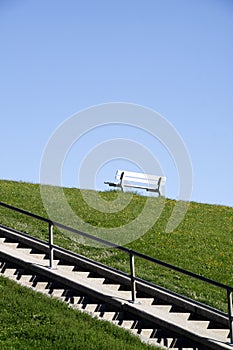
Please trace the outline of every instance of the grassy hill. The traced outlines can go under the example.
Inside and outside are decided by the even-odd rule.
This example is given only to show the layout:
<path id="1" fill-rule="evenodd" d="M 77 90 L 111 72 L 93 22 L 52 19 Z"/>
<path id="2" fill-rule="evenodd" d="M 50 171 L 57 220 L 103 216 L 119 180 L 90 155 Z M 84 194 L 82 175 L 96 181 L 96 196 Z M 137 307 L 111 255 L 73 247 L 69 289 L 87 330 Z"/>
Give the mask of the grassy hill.
<path id="1" fill-rule="evenodd" d="M 233 285 L 232 263 L 233 257 L 232 243 L 233 239 L 233 208 L 229 207 L 190 202 L 185 218 L 172 233 L 166 233 L 165 228 L 175 204 L 174 200 L 166 199 L 162 213 L 151 229 L 141 237 L 126 246 L 137 251 L 229 285 Z M 136 272 L 137 276 L 145 279 L 226 311 L 226 299 L 225 292 L 201 283 L 161 267 L 156 266 L 144 261 L 136 259 Z M 142 211 L 145 204 L 146 198 L 135 194 L 129 204 L 122 210 L 116 213 L 104 213 L 89 207 L 83 198 L 79 189 L 64 188 L 64 193 L 69 204 L 75 213 L 94 228 L 103 227 L 119 227 L 135 219 Z M 39 185 L 20 182 L 6 181 L 1 180 L 0 185 L 1 201 L 43 216 L 48 217 L 41 199 Z M 94 259 L 127 272 L 129 268 L 128 256 L 123 253 L 113 249 L 91 247 L 83 244 L 73 235 L 68 235 L 55 229 L 55 243 Z M 44 239 L 48 239 L 47 225 L 2 208 L 0 208 L 1 223 Z M 116 198 L 117 193 L 113 191 L 98 194 L 110 203 Z M 160 198 L 153 198 L 151 204 L 156 208 L 159 204 Z M 62 214 L 59 221 L 63 222 Z M 123 196 L 130 196 L 126 192 Z"/>

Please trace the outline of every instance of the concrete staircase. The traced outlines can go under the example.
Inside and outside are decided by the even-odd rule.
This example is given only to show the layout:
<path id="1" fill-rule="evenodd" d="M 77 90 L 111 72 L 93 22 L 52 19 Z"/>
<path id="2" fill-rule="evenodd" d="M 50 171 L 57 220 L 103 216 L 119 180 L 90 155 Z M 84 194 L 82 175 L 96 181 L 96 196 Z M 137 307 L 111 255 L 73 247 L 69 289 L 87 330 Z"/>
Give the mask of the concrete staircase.
<path id="1" fill-rule="evenodd" d="M 169 349 L 184 350 L 233 349 L 228 342 L 230 341 L 227 315 L 219 311 L 154 285 L 141 281 L 137 281 L 137 288 L 136 303 L 131 303 L 130 278 L 125 274 L 84 257 L 57 247 L 55 249 L 54 269 L 49 269 L 49 248 L 47 243 L 6 227 L 0 226 L 0 274 L 10 278 L 23 285 L 62 300 L 74 308 L 88 313 L 100 319 L 109 321 L 116 325 L 129 330 L 134 334 L 140 337 L 142 341 Z"/>

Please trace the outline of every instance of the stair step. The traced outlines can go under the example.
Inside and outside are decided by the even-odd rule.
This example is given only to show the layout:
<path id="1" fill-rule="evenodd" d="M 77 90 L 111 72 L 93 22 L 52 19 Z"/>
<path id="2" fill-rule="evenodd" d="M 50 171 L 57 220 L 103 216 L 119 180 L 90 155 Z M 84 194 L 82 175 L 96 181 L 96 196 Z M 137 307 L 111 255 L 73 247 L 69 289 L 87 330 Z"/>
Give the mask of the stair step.
<path id="1" fill-rule="evenodd" d="M 9 277 L 15 278 L 16 280 L 17 276 L 17 269 L 15 268 L 4 268 L 1 272 L 4 276 Z"/>
<path id="2" fill-rule="evenodd" d="M 18 251 L 26 254 L 30 254 L 32 250 L 32 248 L 21 247 L 17 247 L 17 249 Z"/>
<path id="3" fill-rule="evenodd" d="M 117 291 L 117 297 L 125 300 L 129 300 L 128 301 L 132 300 L 132 295 L 130 291 Z"/>
<path id="4" fill-rule="evenodd" d="M 156 337 L 154 338 L 149 338 L 148 340 L 148 344 L 153 345 L 158 345 L 168 348 L 170 348 L 174 341 L 174 338 L 172 337 Z M 186 349 L 182 347 L 182 348 L 179 347 L 179 350 L 182 349 L 183 350 Z M 174 349 L 173 346 L 172 349 Z M 193 347 L 192 350 L 194 349 Z"/>
<path id="5" fill-rule="evenodd" d="M 192 346 L 188 347 L 184 346 L 180 347 L 180 345 L 175 346 L 177 345 L 172 345 L 172 348 L 170 349 L 175 350 L 181 350 L 179 349 L 186 350 L 195 350 L 193 349 L 197 350 L 195 349 L 200 349 L 200 347 L 194 347 Z M 202 347 L 201 349 L 203 349 Z"/>
<path id="6" fill-rule="evenodd" d="M 147 298 L 136 298 L 136 301 L 141 304 L 144 304 L 153 306 L 155 305 L 152 305 L 154 301 L 154 298 L 149 298 L 149 297 Z"/>
<path id="7" fill-rule="evenodd" d="M 135 320 L 113 320 L 112 323 L 116 325 L 120 326 L 127 329 L 131 329 L 135 322 Z"/>
<path id="8" fill-rule="evenodd" d="M 98 284 L 103 285 L 103 283 L 105 280 L 105 278 L 100 278 L 90 277 L 87 279 Z"/>
<path id="9" fill-rule="evenodd" d="M 224 337 L 222 338 L 226 339 L 230 337 L 230 333 L 229 329 L 211 329 L 211 331 L 212 331 L 217 335 L 220 337 Z"/>
<path id="10" fill-rule="evenodd" d="M 205 328 L 207 329 L 209 325 L 210 322 L 209 321 L 199 320 L 187 320 L 187 325 L 189 324 L 191 327 L 196 328 L 194 327 L 199 327 L 200 329 L 200 327 L 204 329 Z"/>
<path id="11" fill-rule="evenodd" d="M 182 349 L 183 350 L 190 350 L 199 349 L 197 347 L 193 348 L 195 347 L 182 347 Z M 175 350 L 180 350 L 181 348 L 180 346 L 175 347 L 177 346 L 172 346 L 172 349 Z"/>
<path id="12" fill-rule="evenodd" d="M 75 304 L 73 304 L 75 308 L 82 309 L 84 311 L 91 312 L 93 313 L 100 308 L 100 304 L 91 301 L 85 296 L 80 296 L 78 302 Z"/>
<path id="13" fill-rule="evenodd" d="M 59 265 L 59 262 L 57 265 L 57 269 L 62 270 L 71 271 L 69 272 L 73 271 L 74 267 L 74 265 Z"/>
<path id="14" fill-rule="evenodd" d="M 85 271 L 75 271 L 75 274 L 78 274 L 79 277 L 87 279 L 85 278 L 89 278 L 88 277 L 90 273 L 91 272 Z"/>
<path id="15" fill-rule="evenodd" d="M 187 321 L 189 319 L 190 315 L 190 313 L 186 312 L 181 312 L 175 313 L 177 312 L 172 312 L 170 313 L 178 319 L 186 320 Z M 205 320 L 204 322 L 206 322 Z M 208 323 L 209 325 L 209 322 Z"/>
<path id="16" fill-rule="evenodd" d="M 83 304 L 79 303 L 76 304 L 72 305 L 72 308 L 77 309 L 80 311 L 85 312 L 87 311 L 83 308 Z"/>
<path id="17" fill-rule="evenodd" d="M 103 286 L 108 288 L 109 289 L 113 290 L 114 291 L 118 291 L 120 287 L 120 284 L 112 284 L 104 283 Z"/>
<path id="18" fill-rule="evenodd" d="M 150 338 L 154 331 L 154 329 L 153 328 L 149 329 L 150 328 L 146 329 L 138 329 L 136 328 L 131 330 L 133 334 L 144 337 L 145 338 Z"/>
<path id="19" fill-rule="evenodd" d="M 17 279 L 19 282 L 20 283 L 29 285 L 32 284 L 33 275 L 27 274 L 21 274 L 23 275 L 18 275 Z"/>
<path id="20" fill-rule="evenodd" d="M 113 312 L 108 311 L 104 312 L 96 312 L 94 313 L 96 317 L 97 316 L 99 318 L 110 321 L 114 321 L 113 320 L 116 316 L 116 312 Z"/>
<path id="21" fill-rule="evenodd" d="M 49 282 L 45 282 L 37 281 L 32 283 L 34 284 L 32 285 L 34 289 L 35 288 L 37 290 L 41 290 L 39 291 L 44 290 L 46 292 L 50 291 L 47 289 L 48 283 Z"/>
<path id="22" fill-rule="evenodd" d="M 122 311 L 113 311 L 107 310 L 101 311 L 97 310 L 99 311 L 95 311 L 94 314 L 96 316 L 99 318 L 111 321 L 119 321 L 123 320 L 124 316 L 124 312 Z"/>
<path id="23" fill-rule="evenodd" d="M 97 309 L 99 305 L 100 304 L 83 304 L 83 307 L 82 307 L 85 311 L 94 313 Z"/>
<path id="24" fill-rule="evenodd" d="M 66 301 L 73 305 L 80 304 L 82 299 L 84 298 L 81 296 L 70 296 L 66 297 L 64 296 L 65 301 Z"/>
<path id="25" fill-rule="evenodd" d="M 31 255 L 35 258 L 42 260 L 44 260 L 46 256 L 46 254 L 44 253 L 31 253 Z"/>
<path id="26" fill-rule="evenodd" d="M 13 249 L 17 249 L 19 243 L 15 242 L 12 242 L 4 241 L 4 245 L 6 245 Z"/>
<path id="27" fill-rule="evenodd" d="M 152 310 L 156 310 L 161 311 L 168 313 L 169 313 L 172 307 L 172 305 L 163 305 L 153 304 L 155 305 L 151 305 Z"/>
<path id="28" fill-rule="evenodd" d="M 49 293 L 51 296 L 59 298 L 63 296 L 64 292 L 64 288 L 60 288 L 62 289 L 54 289 Z"/>
<path id="29" fill-rule="evenodd" d="M 55 259 L 53 259 L 54 265 L 58 266 L 56 265 L 59 265 L 60 260 L 58 259 L 53 258 Z M 50 261 L 50 256 L 49 258 L 48 254 L 45 254 L 44 260 L 46 260 Z"/>

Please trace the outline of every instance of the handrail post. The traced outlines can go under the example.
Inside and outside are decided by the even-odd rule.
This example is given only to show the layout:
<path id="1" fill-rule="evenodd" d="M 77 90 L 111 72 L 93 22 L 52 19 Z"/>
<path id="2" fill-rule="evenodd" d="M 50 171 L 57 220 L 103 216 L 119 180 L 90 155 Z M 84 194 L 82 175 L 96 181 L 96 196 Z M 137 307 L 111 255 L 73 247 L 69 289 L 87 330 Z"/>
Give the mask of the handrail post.
<path id="1" fill-rule="evenodd" d="M 131 296 L 132 300 L 131 300 L 133 304 L 136 300 L 136 290 L 135 273 L 135 268 L 134 259 L 134 255 L 131 251 L 130 254 L 130 269 L 131 285 Z"/>
<path id="2" fill-rule="evenodd" d="M 53 239 L 53 225 L 50 221 L 49 223 L 49 257 L 50 263 L 49 268 L 52 269 L 54 268 L 54 256 Z"/>
<path id="3" fill-rule="evenodd" d="M 232 291 L 228 289 L 227 291 L 228 307 L 228 315 L 229 321 L 230 337 L 230 343 L 233 347 L 233 315 L 232 298 Z"/>

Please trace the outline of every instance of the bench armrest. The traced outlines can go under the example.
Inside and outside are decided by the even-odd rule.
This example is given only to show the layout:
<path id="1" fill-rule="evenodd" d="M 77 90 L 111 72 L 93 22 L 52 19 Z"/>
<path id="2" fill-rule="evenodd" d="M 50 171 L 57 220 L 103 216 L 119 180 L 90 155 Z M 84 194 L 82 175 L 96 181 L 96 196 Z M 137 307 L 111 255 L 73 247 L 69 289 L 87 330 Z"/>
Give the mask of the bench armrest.
<path id="1" fill-rule="evenodd" d="M 120 184 L 118 183 L 108 182 L 104 182 L 104 184 L 106 184 L 112 187 L 120 187 Z"/>

